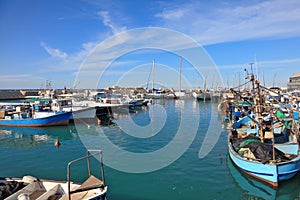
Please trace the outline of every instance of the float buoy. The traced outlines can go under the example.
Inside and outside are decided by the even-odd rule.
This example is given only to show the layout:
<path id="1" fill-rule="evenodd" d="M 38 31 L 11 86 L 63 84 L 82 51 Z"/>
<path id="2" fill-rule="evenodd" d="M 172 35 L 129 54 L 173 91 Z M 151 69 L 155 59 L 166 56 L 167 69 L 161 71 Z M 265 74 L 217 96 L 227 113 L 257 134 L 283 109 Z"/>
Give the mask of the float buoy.
<path id="1" fill-rule="evenodd" d="M 57 138 L 55 141 L 55 146 L 58 147 L 61 145 L 59 140 Z"/>

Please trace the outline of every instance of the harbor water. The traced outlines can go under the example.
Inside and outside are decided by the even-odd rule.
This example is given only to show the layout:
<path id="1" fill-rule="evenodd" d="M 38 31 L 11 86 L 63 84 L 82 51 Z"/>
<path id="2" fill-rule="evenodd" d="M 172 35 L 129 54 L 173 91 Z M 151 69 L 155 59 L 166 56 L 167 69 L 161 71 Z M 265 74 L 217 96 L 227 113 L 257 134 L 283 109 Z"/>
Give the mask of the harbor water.
<path id="1" fill-rule="evenodd" d="M 69 161 L 85 155 L 86 148 L 93 149 L 103 149 L 103 158 L 105 166 L 105 182 L 108 186 L 108 200 L 115 200 L 123 199 L 127 200 L 186 199 L 280 199 L 293 200 L 300 199 L 300 174 L 288 181 L 282 182 L 276 190 L 246 175 L 238 170 L 228 158 L 227 143 L 228 132 L 222 128 L 222 117 L 218 115 L 217 108 L 218 104 L 210 101 L 200 102 L 193 99 L 179 100 L 165 100 L 156 101 L 152 106 L 133 109 L 112 110 L 112 114 L 101 119 L 101 121 L 77 122 L 71 123 L 67 126 L 40 128 L 28 128 L 0 127 L 0 177 L 21 177 L 25 175 L 31 175 L 39 178 L 63 180 L 67 180 L 67 165 Z M 86 162 L 72 166 L 71 180 L 75 182 L 82 182 L 87 176 Z M 145 163 L 130 162 L 126 157 L 126 152 L 132 152 L 140 158 L 144 155 Z M 155 156 L 150 156 L 151 152 L 159 151 L 175 144 L 175 148 L 166 149 L 167 154 Z M 100 174 L 98 160 L 92 159 L 92 172 Z M 104 139 L 111 140 L 111 144 L 119 148 L 110 148 Z M 58 148 L 54 144 L 57 138 L 61 144 Z M 188 146 L 183 152 L 179 151 L 182 146 Z M 159 166 L 151 165 L 147 163 L 158 163 Z M 209 130 L 220 130 L 219 134 Z M 147 129 L 147 133 L 142 131 Z"/>

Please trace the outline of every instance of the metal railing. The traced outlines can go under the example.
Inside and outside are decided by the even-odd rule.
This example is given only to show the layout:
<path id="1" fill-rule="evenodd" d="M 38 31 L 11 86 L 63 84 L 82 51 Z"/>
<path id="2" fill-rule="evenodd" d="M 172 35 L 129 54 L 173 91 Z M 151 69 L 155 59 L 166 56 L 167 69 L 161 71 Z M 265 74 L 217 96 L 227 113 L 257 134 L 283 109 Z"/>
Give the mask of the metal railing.
<path id="1" fill-rule="evenodd" d="M 99 155 L 100 159 L 101 168 L 101 172 L 103 185 L 105 185 L 104 171 L 103 160 L 102 154 L 102 150 L 87 150 L 86 152 L 86 156 L 84 157 L 79 158 L 69 162 L 68 164 L 67 171 L 68 190 L 68 199 L 71 200 L 71 194 L 78 192 L 85 191 L 83 190 L 71 191 L 71 166 L 73 163 L 87 159 L 88 176 L 90 177 L 91 176 L 90 161 L 90 157 L 95 157 L 93 156 Z M 89 188 L 86 190 L 92 189 L 96 189 L 94 188 Z M 92 154 L 91 153 L 91 152 L 96 152 Z"/>

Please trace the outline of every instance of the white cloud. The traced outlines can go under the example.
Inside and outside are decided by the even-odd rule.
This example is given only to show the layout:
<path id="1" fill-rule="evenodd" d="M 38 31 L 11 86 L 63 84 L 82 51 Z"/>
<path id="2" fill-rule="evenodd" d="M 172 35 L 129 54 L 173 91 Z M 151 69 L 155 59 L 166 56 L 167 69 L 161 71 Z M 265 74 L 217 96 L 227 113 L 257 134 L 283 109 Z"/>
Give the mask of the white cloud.
<path id="1" fill-rule="evenodd" d="M 40 45 L 46 50 L 48 54 L 55 58 L 66 59 L 67 57 L 67 53 L 64 52 L 58 49 L 55 49 L 50 47 L 46 44 L 43 42 L 41 42 Z"/>
<path id="2" fill-rule="evenodd" d="M 13 75 L 0 75 L 0 81 L 1 87 L 2 89 L 7 88 L 7 89 L 18 88 L 18 89 L 23 88 L 37 88 L 40 86 L 38 85 L 33 86 L 32 83 L 40 83 L 45 80 L 41 77 L 33 74 L 15 74 Z"/>
<path id="3" fill-rule="evenodd" d="M 23 81 L 26 77 L 26 79 L 32 76 L 33 75 L 27 74 L 17 74 L 15 75 L 0 75 L 0 78 L 1 82 L 11 81 L 20 80 L 22 79 Z"/>
<path id="4" fill-rule="evenodd" d="M 279 0 L 272 0 L 253 3 L 247 2 L 242 5 L 238 2 L 231 1 L 227 3 L 223 1 L 216 5 L 203 4 L 191 1 L 175 9 L 172 3 L 161 12 L 156 14 L 155 16 L 162 20 L 160 25 L 184 32 L 197 40 L 202 44 L 209 44 L 244 40 L 256 38 L 273 37 L 283 37 L 298 36 L 300 33 L 300 26 L 297 25 L 300 23 L 300 1 L 294 0 L 283 1 Z M 176 17 L 176 13 L 185 13 L 180 15 L 180 17 Z M 174 18 L 170 17 L 173 12 L 175 16 Z"/>
<path id="5" fill-rule="evenodd" d="M 97 79 L 103 70 L 112 62 L 116 65 L 128 65 L 128 63 L 118 63 L 115 59 L 127 53 L 127 50 L 147 46 L 148 48 L 160 46 L 169 50 L 176 50 L 191 47 L 186 43 L 185 34 L 197 40 L 202 44 L 210 44 L 267 37 L 279 37 L 298 36 L 300 33 L 300 18 L 300 1 L 292 0 L 283 2 L 278 0 L 254 3 L 248 2 L 242 6 L 239 2 L 233 2 L 227 3 L 223 1 L 218 4 L 212 5 L 191 1 L 181 4 L 180 7 L 174 7 L 173 2 L 168 6 L 164 4 L 165 7 L 163 11 L 154 15 L 159 21 L 153 22 L 155 26 L 170 28 L 182 32 L 182 38 L 178 38 L 177 34 L 172 35 L 168 34 L 160 34 L 160 30 L 134 31 L 130 30 L 125 33 L 126 27 L 119 25 L 119 21 L 114 21 L 114 11 L 99 11 L 97 17 L 101 17 L 102 23 L 112 31 L 107 33 L 101 37 L 83 44 L 81 51 L 70 55 L 58 49 L 54 49 L 43 43 L 40 45 L 53 57 L 63 59 L 63 62 L 57 64 L 52 70 L 66 70 L 79 71 L 83 79 L 90 76 Z M 240 65 L 232 66 L 220 66 L 225 70 L 231 68 L 235 68 Z M 103 39 L 112 33 L 114 37 Z M 81 80 L 81 85 L 85 82 Z M 91 80 L 91 77 L 85 80 Z M 210 66 L 209 63 L 205 66 Z M 104 34 L 103 32 L 98 34 Z"/>
<path id="6" fill-rule="evenodd" d="M 177 19 L 175 20 L 182 18 L 185 14 L 186 10 L 180 9 L 176 9 L 174 10 L 166 10 L 161 13 L 156 14 L 156 15 L 154 16 L 159 17 L 166 20 L 172 20 Z"/>
<path id="7" fill-rule="evenodd" d="M 112 30 L 113 34 L 116 34 L 125 30 L 126 30 L 126 27 L 119 27 L 113 23 L 110 16 L 108 11 L 102 11 L 98 12 L 98 14 L 102 19 L 103 24 L 108 27 Z"/>

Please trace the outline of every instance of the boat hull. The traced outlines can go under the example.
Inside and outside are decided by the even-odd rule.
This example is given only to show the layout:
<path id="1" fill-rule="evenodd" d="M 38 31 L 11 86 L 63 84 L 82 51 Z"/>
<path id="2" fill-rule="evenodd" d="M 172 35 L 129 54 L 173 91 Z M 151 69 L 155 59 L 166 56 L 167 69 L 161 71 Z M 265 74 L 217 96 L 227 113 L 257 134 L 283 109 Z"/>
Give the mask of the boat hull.
<path id="1" fill-rule="evenodd" d="M 194 98 L 200 101 L 211 100 L 211 95 L 208 93 L 195 93 L 195 92 L 192 94 Z"/>
<path id="2" fill-rule="evenodd" d="M 94 118 L 96 115 L 96 108 L 94 107 L 85 107 L 87 108 L 75 109 L 73 111 L 73 115 L 72 113 L 71 119 L 85 119 Z"/>
<path id="3" fill-rule="evenodd" d="M 54 180 L 42 179 L 38 179 L 38 181 L 39 185 L 43 185 L 38 189 L 42 189 L 43 191 L 41 196 L 37 197 L 37 200 L 48 199 L 49 199 L 55 194 L 59 196 L 60 195 L 59 199 L 68 199 L 67 190 L 68 192 L 68 184 L 66 181 Z M 89 197 L 83 199 L 92 200 L 104 200 L 106 199 L 108 187 L 106 185 L 102 190 L 98 189 L 94 189 L 93 195 L 89 195 Z M 23 194 L 25 193 L 21 191 L 27 191 L 28 195 L 34 192 L 29 188 L 24 187 L 24 188 L 11 194 L 11 196 L 7 197 L 8 200 L 15 199 Z M 23 178 L 0 178 L 0 182 L 4 183 L 15 182 L 23 182 Z M 71 188 L 76 188 L 80 187 L 81 183 L 75 183 L 71 182 Z M 76 199 L 76 194 L 74 198 L 72 194 L 71 196 L 71 200 L 72 199 Z M 34 178 L 35 177 L 30 176 L 26 176 L 30 178 Z"/>
<path id="4" fill-rule="evenodd" d="M 24 127 L 37 127 L 50 126 L 54 126 L 67 125 L 72 114 L 72 112 L 62 112 L 64 113 L 60 113 L 53 115 L 41 118 L 36 118 L 16 119 L 1 119 L 0 122 L 0 126 L 5 126 Z"/>
<path id="5" fill-rule="evenodd" d="M 228 142 L 228 147 L 229 155 L 234 164 L 244 172 L 251 176 L 252 176 L 269 184 L 274 187 L 278 187 L 279 182 L 282 181 L 290 179 L 297 174 L 300 169 L 300 158 L 299 156 L 294 159 L 287 162 L 278 163 L 270 164 L 264 164 L 260 162 L 252 160 L 246 160 L 248 159 L 242 157 L 237 153 L 236 153 L 232 147 L 230 142 Z"/>

